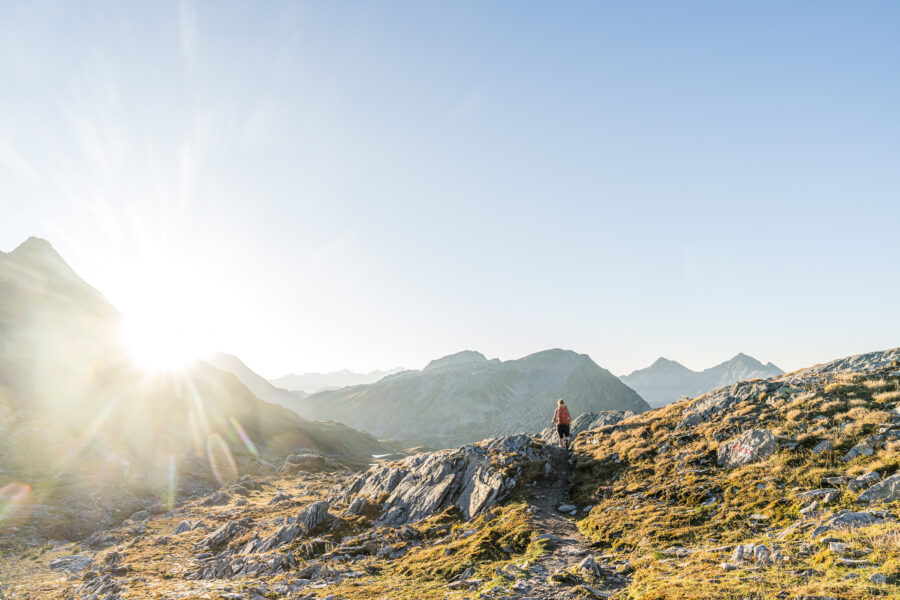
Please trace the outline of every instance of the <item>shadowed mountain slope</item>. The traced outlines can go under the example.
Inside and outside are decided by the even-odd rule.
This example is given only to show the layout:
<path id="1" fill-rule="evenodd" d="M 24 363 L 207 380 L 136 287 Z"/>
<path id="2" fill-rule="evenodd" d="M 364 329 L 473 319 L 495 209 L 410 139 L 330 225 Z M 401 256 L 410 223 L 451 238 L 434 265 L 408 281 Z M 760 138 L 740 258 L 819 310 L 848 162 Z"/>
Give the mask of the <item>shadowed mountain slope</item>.
<path id="1" fill-rule="evenodd" d="M 170 371 L 147 371 L 131 361 L 121 341 L 121 317 L 103 296 L 80 279 L 46 241 L 32 238 L 12 252 L 0 255 L 0 488 L 12 484 L 27 486 L 36 516 L 31 524 L 49 527 L 60 537 L 78 536 L 152 497 L 158 502 L 199 491 L 245 472 L 277 468 L 288 454 L 308 452 L 331 455 L 352 464 L 367 465 L 370 456 L 396 450 L 365 433 L 334 423 L 313 423 L 287 409 L 258 399 L 234 376 L 201 361 Z"/>

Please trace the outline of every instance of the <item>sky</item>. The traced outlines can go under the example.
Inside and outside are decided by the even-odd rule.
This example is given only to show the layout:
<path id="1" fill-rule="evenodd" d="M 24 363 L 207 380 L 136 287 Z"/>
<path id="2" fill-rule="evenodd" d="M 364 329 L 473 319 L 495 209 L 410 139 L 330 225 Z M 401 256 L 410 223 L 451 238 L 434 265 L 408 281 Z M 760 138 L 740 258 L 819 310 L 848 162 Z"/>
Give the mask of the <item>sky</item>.
<path id="1" fill-rule="evenodd" d="M 743 352 L 790 370 L 837 357 L 900 345 L 900 35 L 900 4 L 893 2 L 395 2 L 7 2 L 0 4 L 0 250 L 10 251 L 31 235 L 47 238 L 81 276 L 105 294 L 131 321 L 182 348 L 235 353 L 262 375 L 338 369 L 420 368 L 433 358 L 468 348 L 506 360 L 555 346 L 583 352 L 618 375 L 643 367 L 662 355 L 699 370 Z"/>

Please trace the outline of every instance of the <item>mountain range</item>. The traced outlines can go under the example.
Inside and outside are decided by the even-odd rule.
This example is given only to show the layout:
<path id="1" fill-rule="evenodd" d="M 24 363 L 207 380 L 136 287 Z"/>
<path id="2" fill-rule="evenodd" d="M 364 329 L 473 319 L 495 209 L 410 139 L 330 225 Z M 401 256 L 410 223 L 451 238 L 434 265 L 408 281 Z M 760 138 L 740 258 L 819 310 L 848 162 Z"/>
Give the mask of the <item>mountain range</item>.
<path id="1" fill-rule="evenodd" d="M 359 373 L 345 369 L 338 371 L 321 373 L 315 372 L 309 372 L 302 374 L 288 374 L 270 381 L 276 387 L 291 391 L 297 391 L 312 394 L 320 391 L 336 389 L 350 386 L 374 383 L 387 376 L 404 371 L 404 367 L 385 370 L 377 370 L 365 373 Z"/>
<path id="2" fill-rule="evenodd" d="M 366 468 L 262 472 L 185 499 L 170 510 L 148 507 L 72 543 L 55 543 L 29 524 L 28 505 L 14 503 L 29 491 L 16 483 L 0 489 L 0 599 L 55 598 L 114 600 L 121 598 L 343 599 L 460 600 L 466 598 L 584 600 L 588 598 L 678 600 L 686 599 L 897 599 L 900 478 L 897 467 L 900 414 L 900 347 L 841 359 L 766 380 L 742 381 L 638 415 L 625 412 L 580 415 L 573 427 L 580 430 L 568 452 L 553 442 L 553 431 L 540 435 L 517 434 L 386 461 Z M 434 369 L 448 374 L 478 364 L 489 370 L 505 365 L 467 353 L 432 363 Z"/>
<path id="3" fill-rule="evenodd" d="M 363 427 L 377 437 L 401 440 L 405 443 L 439 447 L 451 446 L 500 435 L 523 432 L 539 432 L 550 422 L 558 397 L 565 398 L 573 415 L 608 410 L 630 410 L 638 413 L 650 407 L 637 393 L 585 355 L 566 350 L 553 349 L 510 361 L 490 360 L 476 351 L 465 351 L 431 361 L 423 370 L 397 373 L 373 383 L 317 393 L 299 401 L 301 414 L 309 418 L 339 420 L 353 427 Z"/>
<path id="4" fill-rule="evenodd" d="M 782 370 L 771 363 L 764 364 L 752 357 L 740 353 L 731 359 L 715 366 L 698 372 L 690 369 L 677 362 L 661 357 L 648 367 L 620 377 L 621 381 L 636 391 L 652 406 L 657 407 L 665 405 L 684 397 L 695 397 L 717 388 L 739 381 L 758 378 L 765 379 L 783 374 Z"/>

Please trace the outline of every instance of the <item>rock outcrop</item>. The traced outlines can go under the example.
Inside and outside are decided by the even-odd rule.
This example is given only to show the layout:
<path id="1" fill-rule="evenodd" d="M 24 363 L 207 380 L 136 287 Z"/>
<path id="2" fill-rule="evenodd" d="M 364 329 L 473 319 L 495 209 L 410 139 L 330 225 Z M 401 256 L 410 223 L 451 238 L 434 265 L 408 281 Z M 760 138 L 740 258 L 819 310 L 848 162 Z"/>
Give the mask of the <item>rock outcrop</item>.
<path id="1" fill-rule="evenodd" d="M 522 467 L 529 463 L 552 460 L 565 451 L 534 436 L 524 434 L 495 439 L 483 443 L 466 445 L 459 448 L 417 455 L 390 465 L 374 467 L 357 478 L 343 496 L 353 505 L 359 495 L 373 501 L 387 495 L 381 504 L 378 522 L 394 526 L 415 522 L 451 507 L 456 507 L 466 519 L 476 516 L 494 504 L 507 498 L 517 483 Z"/>
<path id="2" fill-rule="evenodd" d="M 678 425 L 680 429 L 690 428 L 709 421 L 715 417 L 726 412 L 738 404 L 750 399 L 757 400 L 761 395 L 770 393 L 780 386 L 766 381 L 750 381 L 748 382 L 740 382 L 711 392 L 690 403 L 682 414 L 682 418 Z"/>

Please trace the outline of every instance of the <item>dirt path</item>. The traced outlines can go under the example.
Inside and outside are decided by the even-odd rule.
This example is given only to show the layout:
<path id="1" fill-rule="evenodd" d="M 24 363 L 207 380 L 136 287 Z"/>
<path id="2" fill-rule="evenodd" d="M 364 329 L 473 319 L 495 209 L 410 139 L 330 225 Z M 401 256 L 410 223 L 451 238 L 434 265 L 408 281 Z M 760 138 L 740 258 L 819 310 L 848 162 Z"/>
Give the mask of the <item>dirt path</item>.
<path id="1" fill-rule="evenodd" d="M 610 565 L 604 565 L 588 541 L 577 529 L 574 521 L 581 513 L 574 516 L 559 512 L 558 508 L 562 505 L 569 503 L 568 484 L 571 469 L 566 453 L 560 452 L 553 460 L 548 485 L 537 486 L 532 520 L 537 535 L 547 534 L 551 536 L 548 552 L 529 568 L 531 576 L 526 579 L 527 589 L 521 590 L 524 598 L 584 599 L 584 595 L 574 590 L 572 584 L 550 582 L 550 576 L 573 567 L 590 555 L 595 559 L 600 566 L 612 569 Z M 622 587 L 622 582 L 607 582 L 599 585 L 587 583 L 599 593 L 598 597 L 604 597 Z"/>

